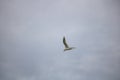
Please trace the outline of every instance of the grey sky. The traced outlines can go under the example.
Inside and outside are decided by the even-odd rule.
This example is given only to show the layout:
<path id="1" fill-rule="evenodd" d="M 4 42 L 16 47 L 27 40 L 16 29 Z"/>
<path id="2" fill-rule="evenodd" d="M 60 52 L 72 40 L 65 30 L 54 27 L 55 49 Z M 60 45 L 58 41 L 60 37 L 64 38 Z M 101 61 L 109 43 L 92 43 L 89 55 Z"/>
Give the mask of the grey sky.
<path id="1" fill-rule="evenodd" d="M 120 1 L 118 0 L 60 0 L 1 0 L 0 3 L 0 80 L 120 80 L 120 41 L 119 33 L 120 27 Z M 77 47 L 76 49 L 67 52 L 63 52 L 64 46 L 62 42 L 63 36 L 65 36 L 68 43 L 72 46 Z"/>

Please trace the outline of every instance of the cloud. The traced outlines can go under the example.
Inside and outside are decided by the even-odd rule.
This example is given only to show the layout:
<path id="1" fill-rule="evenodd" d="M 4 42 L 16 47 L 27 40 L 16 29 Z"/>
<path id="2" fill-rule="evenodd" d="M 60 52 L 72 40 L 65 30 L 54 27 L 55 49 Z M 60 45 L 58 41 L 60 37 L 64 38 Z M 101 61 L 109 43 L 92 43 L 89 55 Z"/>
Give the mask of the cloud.
<path id="1" fill-rule="evenodd" d="M 0 61 L 0 80 L 58 80 L 88 80 L 120 80 L 119 73 L 119 69 L 120 65 L 119 61 L 120 57 L 119 30 L 119 24 L 120 26 L 119 19 L 120 19 L 119 14 L 119 1 L 115 0 L 115 1 L 94 0 L 88 1 L 90 0 L 63 0 L 59 1 L 59 0 L 55 1 L 55 0 L 50 1 L 46 0 L 42 1 L 36 0 L 37 1 L 20 0 L 22 1 L 13 0 L 11 1 L 0 1 L 1 6 L 0 10 L 1 12 L 0 17 L 1 15 L 0 22 Z M 65 36 L 70 45 L 77 47 L 76 49 L 68 52 L 63 52 L 64 47 L 62 41 L 63 36 Z"/>

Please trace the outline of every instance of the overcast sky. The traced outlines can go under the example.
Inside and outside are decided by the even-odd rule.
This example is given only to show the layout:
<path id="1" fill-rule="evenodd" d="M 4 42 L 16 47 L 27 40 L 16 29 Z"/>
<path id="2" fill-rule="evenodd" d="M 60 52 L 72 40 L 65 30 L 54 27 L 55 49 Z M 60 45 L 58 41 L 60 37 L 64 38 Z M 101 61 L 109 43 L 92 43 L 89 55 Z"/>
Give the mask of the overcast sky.
<path id="1" fill-rule="evenodd" d="M 120 80 L 120 23 L 120 0 L 0 0 L 0 80 Z M 65 36 L 67 41 L 70 46 L 76 47 L 76 49 L 69 51 L 63 52 L 64 46 L 62 42 L 63 36 Z"/>

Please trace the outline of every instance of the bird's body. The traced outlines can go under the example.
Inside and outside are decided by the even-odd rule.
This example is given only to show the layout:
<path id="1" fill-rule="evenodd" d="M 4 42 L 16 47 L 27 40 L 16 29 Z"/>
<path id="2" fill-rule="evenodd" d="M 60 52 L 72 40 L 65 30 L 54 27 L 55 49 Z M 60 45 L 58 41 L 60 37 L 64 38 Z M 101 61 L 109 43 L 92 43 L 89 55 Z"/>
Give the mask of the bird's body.
<path id="1" fill-rule="evenodd" d="M 68 48 L 65 48 L 64 51 L 71 50 L 75 48 L 76 47 L 72 47 Z"/>
<path id="2" fill-rule="evenodd" d="M 63 43 L 65 47 L 64 51 L 71 50 L 75 48 L 76 47 L 69 47 L 67 43 L 66 44 L 66 40 L 64 36 L 63 38 Z"/>

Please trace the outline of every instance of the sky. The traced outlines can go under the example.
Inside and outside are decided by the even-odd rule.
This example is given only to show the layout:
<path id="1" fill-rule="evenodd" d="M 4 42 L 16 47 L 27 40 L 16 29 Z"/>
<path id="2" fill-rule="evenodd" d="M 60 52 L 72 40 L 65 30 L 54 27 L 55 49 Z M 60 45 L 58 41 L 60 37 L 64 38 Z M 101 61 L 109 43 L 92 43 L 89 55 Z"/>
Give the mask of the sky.
<path id="1" fill-rule="evenodd" d="M 0 80 L 120 80 L 120 35 L 119 37 L 120 31 L 120 1 L 118 0 L 0 0 Z M 64 35 L 69 45 L 76 48 L 76 49 L 64 52 L 64 46 L 62 40 Z"/>

